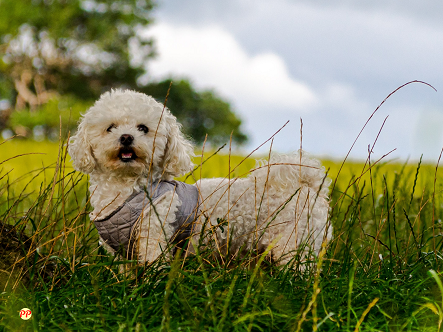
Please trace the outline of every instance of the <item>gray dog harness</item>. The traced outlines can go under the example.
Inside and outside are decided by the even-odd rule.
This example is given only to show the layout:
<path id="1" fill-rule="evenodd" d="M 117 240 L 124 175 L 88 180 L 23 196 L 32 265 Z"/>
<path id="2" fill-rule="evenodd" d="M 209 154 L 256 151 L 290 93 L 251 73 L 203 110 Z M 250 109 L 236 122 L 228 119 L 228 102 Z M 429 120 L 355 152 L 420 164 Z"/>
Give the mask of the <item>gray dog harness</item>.
<path id="1" fill-rule="evenodd" d="M 175 243 L 179 243 L 190 237 L 192 225 L 196 218 L 198 213 L 198 191 L 196 187 L 179 181 L 171 180 L 173 181 L 159 181 L 155 182 L 145 191 L 134 192 L 124 203 L 105 218 L 93 221 L 102 239 L 113 249 L 121 254 L 125 257 L 132 258 L 134 252 L 136 252 L 135 247 L 137 236 L 134 226 L 137 224 L 144 209 L 148 207 L 167 192 L 172 191 L 177 194 L 182 204 L 177 208 L 175 221 L 171 225 L 175 231 L 172 241 Z"/>

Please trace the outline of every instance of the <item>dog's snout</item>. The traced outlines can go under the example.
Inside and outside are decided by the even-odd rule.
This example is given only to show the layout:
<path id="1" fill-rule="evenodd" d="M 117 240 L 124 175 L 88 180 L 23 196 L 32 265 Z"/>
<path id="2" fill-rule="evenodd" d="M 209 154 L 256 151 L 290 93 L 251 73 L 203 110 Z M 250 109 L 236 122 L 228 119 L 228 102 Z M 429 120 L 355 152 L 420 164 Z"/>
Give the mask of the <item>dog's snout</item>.
<path id="1" fill-rule="evenodd" d="M 134 139 L 135 138 L 131 135 L 127 134 L 122 134 L 124 135 L 121 135 L 120 139 L 120 143 L 125 146 L 127 146 L 131 145 Z"/>

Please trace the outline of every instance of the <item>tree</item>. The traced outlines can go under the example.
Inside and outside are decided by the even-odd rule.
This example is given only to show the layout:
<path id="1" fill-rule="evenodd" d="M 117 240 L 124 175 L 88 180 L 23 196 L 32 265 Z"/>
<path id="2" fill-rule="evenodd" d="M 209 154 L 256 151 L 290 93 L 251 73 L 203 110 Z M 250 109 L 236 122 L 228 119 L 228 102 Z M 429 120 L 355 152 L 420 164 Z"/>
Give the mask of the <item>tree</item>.
<path id="1" fill-rule="evenodd" d="M 152 0 L 0 0 L 0 55 L 0 102 L 8 100 L 11 107 L 8 112 L 1 111 L 4 107 L 0 104 L 0 129 L 9 128 L 26 136 L 37 129 L 47 135 L 58 131 L 58 127 L 53 124 L 58 121 L 57 111 L 65 119 L 71 119 L 71 125 L 65 128 L 73 130 L 81 108 L 85 108 L 110 88 L 130 88 L 151 94 L 163 101 L 170 82 L 166 81 L 141 86 L 137 84 L 138 78 L 145 74 L 145 64 L 154 54 L 153 41 L 140 37 L 139 30 L 144 29 L 151 23 Z M 243 143 L 247 138 L 240 130 L 241 122 L 231 110 L 230 105 L 211 91 L 196 92 L 188 81 L 182 80 L 173 85 L 168 106 L 184 125 L 185 130 L 197 143 L 201 143 L 208 132 L 209 142 L 215 145 L 228 141 L 232 131 L 234 143 Z"/>
<path id="2" fill-rule="evenodd" d="M 218 145 L 229 142 L 232 131 L 232 138 L 234 143 L 241 144 L 247 140 L 247 136 L 240 130 L 241 121 L 231 110 L 230 104 L 223 100 L 212 91 L 208 91 L 196 92 L 189 81 L 183 79 L 173 82 L 166 105 L 183 125 L 185 133 L 192 137 L 198 143 L 202 143 L 208 133 L 208 141 L 213 145 Z M 163 104 L 172 79 L 168 79 L 157 83 L 151 83 L 141 88 L 141 91 L 151 95 Z"/>
<path id="3" fill-rule="evenodd" d="M 96 99 L 103 91 L 116 86 L 133 87 L 137 79 L 144 71 L 142 64 L 153 55 L 152 40 L 139 39 L 136 32 L 140 27 L 149 25 L 152 6 L 151 0 L 36 0 L 0 0 L 0 34 L 4 56 L 0 60 L 0 72 L 4 75 L 0 97 L 15 100 L 16 109 L 28 106 L 32 110 L 44 104 L 56 94 L 72 94 L 81 99 Z M 131 62 L 131 46 L 144 56 L 137 63 Z"/>

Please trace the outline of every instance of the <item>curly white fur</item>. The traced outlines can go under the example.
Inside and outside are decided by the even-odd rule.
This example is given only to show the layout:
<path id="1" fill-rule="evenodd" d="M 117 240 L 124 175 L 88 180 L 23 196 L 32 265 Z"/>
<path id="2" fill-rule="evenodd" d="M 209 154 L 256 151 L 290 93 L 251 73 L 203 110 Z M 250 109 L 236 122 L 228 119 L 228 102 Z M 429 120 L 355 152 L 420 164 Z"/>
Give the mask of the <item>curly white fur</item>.
<path id="1" fill-rule="evenodd" d="M 203 179 L 196 183 L 200 196 L 200 216 L 193 228 L 193 236 L 197 241 L 205 221 L 219 252 L 223 253 L 227 246 L 227 239 L 231 239 L 230 253 L 234 253 L 241 248 L 262 251 L 276 239 L 278 239 L 271 251 L 272 257 L 283 263 L 287 262 L 302 243 L 307 243 L 315 252 L 319 251 L 322 241 L 331 239 L 331 227 L 327 227 L 329 179 L 325 179 L 325 171 L 318 161 L 300 152 L 281 156 L 273 153 L 269 161 L 259 161 L 256 168 L 247 178 L 223 179 Z M 193 146 L 183 135 L 175 118 L 168 109 L 145 94 L 127 90 L 113 90 L 104 94 L 82 117 L 76 135 L 71 138 L 68 148 L 76 170 L 90 175 L 91 202 L 93 209 L 90 215 L 91 219 L 107 216 L 127 199 L 134 191 L 138 191 L 160 179 L 169 180 L 192 170 Z M 175 193 L 169 193 L 156 202 L 155 209 L 147 206 L 137 227 L 138 241 L 138 256 L 141 261 L 153 261 L 158 257 L 174 235 L 174 231 L 169 226 L 181 201 Z M 122 157 L 123 148 L 130 148 L 130 154 Z M 130 143 L 123 144 L 125 137 L 130 137 Z"/>
<path id="2" fill-rule="evenodd" d="M 259 161 L 256 168 L 247 178 L 223 179 L 204 179 L 197 182 L 202 201 L 201 212 L 210 222 L 221 251 L 226 250 L 227 239 L 232 237 L 231 244 L 229 249 L 232 253 L 242 248 L 263 251 L 275 240 L 271 253 L 273 258 L 283 264 L 289 261 L 298 248 L 303 244 L 304 253 L 311 249 L 318 253 L 321 247 L 322 242 L 331 238 L 332 230 L 327 224 L 329 206 L 327 197 L 330 180 L 325 177 L 325 172 L 319 161 L 299 153 L 284 155 L 273 154 L 269 161 Z M 226 227 L 219 227 L 219 222 L 224 222 Z M 201 229 L 202 225 L 197 224 L 197 230 Z"/>

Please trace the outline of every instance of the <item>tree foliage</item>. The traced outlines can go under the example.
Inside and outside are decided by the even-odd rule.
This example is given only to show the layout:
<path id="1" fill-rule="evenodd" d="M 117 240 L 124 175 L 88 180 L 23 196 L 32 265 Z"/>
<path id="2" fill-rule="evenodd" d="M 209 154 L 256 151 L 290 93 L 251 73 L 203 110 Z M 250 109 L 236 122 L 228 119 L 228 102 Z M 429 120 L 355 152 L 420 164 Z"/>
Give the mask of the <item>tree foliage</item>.
<path id="1" fill-rule="evenodd" d="M 68 0 L 0 0 L 0 34 L 5 54 L 0 61 L 0 70 L 9 80 L 10 93 L 5 97 L 16 98 L 16 108 L 28 106 L 33 109 L 45 103 L 56 94 L 70 93 L 81 99 L 95 99 L 105 90 L 117 86 L 133 86 L 137 79 L 144 71 L 142 65 L 152 54 L 152 42 L 137 37 L 136 28 L 150 24 L 151 0 L 122 0 L 118 1 L 108 0 L 94 1 Z M 130 52 L 131 45 L 143 51 L 144 58 L 137 64 L 131 63 Z"/>
<path id="2" fill-rule="evenodd" d="M 207 133 L 209 142 L 214 145 L 218 145 L 229 142 L 231 133 L 233 142 L 240 144 L 245 142 L 247 138 L 245 134 L 240 131 L 241 120 L 231 111 L 230 104 L 218 97 L 215 92 L 211 91 L 196 92 L 189 81 L 181 79 L 173 83 L 170 90 L 166 105 L 174 114 L 182 125 L 185 133 L 191 136 L 196 142 L 201 143 L 204 141 Z M 164 103 L 170 84 L 171 80 L 166 80 L 156 83 L 151 83 L 140 90 L 151 95 L 159 101 Z"/>
<path id="3" fill-rule="evenodd" d="M 75 124 L 81 107 L 91 104 L 102 93 L 112 88 L 128 88 L 148 93 L 163 101 L 170 82 L 165 81 L 141 86 L 137 84 L 139 78 L 146 73 L 146 64 L 154 54 L 153 40 L 142 37 L 138 32 L 151 24 L 152 0 L 0 0 L 0 101 L 8 100 L 11 107 L 6 113 L 0 104 L 0 130 L 5 128 L 18 129 L 23 136 L 31 132 L 34 126 L 44 127 L 44 132 L 50 132 L 59 118 L 54 112 L 64 112 L 62 117 L 67 118 L 65 105 L 69 104 L 71 123 Z M 231 110 L 230 105 L 211 91 L 197 92 L 188 81 L 182 80 L 173 86 L 168 104 L 171 110 L 184 125 L 185 130 L 197 143 L 201 143 L 208 132 L 208 142 L 216 144 L 228 141 L 231 133 L 236 144 L 244 142 L 246 137 L 240 130 L 241 122 Z"/>

